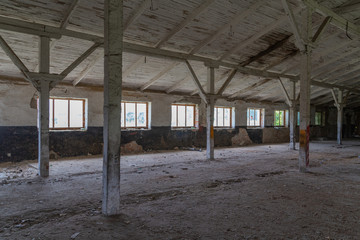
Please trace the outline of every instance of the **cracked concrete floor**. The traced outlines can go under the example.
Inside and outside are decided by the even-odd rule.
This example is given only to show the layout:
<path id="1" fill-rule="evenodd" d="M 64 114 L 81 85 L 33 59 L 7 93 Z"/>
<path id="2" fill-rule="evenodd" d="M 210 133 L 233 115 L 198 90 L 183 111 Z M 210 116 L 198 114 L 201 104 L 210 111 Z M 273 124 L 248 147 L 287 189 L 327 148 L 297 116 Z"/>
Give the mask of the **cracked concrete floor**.
<path id="1" fill-rule="evenodd" d="M 57 160 L 51 162 L 50 178 L 42 179 L 36 176 L 37 163 L 33 161 L 0 164 L 0 239 L 359 239 L 360 233 L 360 140 L 345 141 L 343 147 L 338 147 L 333 141 L 311 142 L 310 166 L 309 173 L 298 173 L 298 152 L 289 150 L 287 144 L 265 145 L 254 145 L 246 147 L 215 149 L 215 161 L 205 161 L 205 152 L 185 151 L 168 151 L 138 155 L 129 155 L 121 157 L 121 195 L 122 210 L 120 216 L 108 218 L 101 216 L 101 180 L 102 158 L 85 158 Z"/>

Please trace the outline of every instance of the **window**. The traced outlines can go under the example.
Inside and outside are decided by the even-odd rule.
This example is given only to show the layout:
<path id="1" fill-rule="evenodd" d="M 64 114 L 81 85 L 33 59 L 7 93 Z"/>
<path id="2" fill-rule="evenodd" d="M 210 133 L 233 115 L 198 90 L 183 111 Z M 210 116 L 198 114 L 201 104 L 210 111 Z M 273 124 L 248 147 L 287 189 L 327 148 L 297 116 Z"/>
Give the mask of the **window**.
<path id="1" fill-rule="evenodd" d="M 130 102 L 125 101 L 121 102 L 121 127 L 124 128 L 148 128 L 148 103 L 146 102 Z"/>
<path id="2" fill-rule="evenodd" d="M 315 112 L 315 125 L 319 126 L 322 125 L 322 112 Z"/>
<path id="3" fill-rule="evenodd" d="M 287 111 L 283 110 L 275 110 L 274 115 L 274 126 L 280 127 L 284 127 L 287 126 Z"/>
<path id="4" fill-rule="evenodd" d="M 300 126 L 300 112 L 297 112 L 297 126 Z"/>
<path id="5" fill-rule="evenodd" d="M 218 127 L 229 128 L 232 126 L 232 111 L 231 107 L 215 107 L 214 112 L 214 127 Z"/>
<path id="6" fill-rule="evenodd" d="M 175 127 L 179 127 L 183 128 L 186 127 L 190 128 L 191 127 L 195 127 L 195 112 L 196 106 L 191 104 L 172 104 L 171 107 L 172 107 L 171 122 L 171 126 L 177 128 Z"/>
<path id="7" fill-rule="evenodd" d="M 253 127 L 261 127 L 262 122 L 261 115 L 261 109 L 252 108 L 248 108 L 247 117 L 247 125 Z"/>
<path id="8" fill-rule="evenodd" d="M 85 129 L 85 105 L 86 99 L 54 98 L 49 98 L 49 128 L 52 130 L 76 130 Z"/>

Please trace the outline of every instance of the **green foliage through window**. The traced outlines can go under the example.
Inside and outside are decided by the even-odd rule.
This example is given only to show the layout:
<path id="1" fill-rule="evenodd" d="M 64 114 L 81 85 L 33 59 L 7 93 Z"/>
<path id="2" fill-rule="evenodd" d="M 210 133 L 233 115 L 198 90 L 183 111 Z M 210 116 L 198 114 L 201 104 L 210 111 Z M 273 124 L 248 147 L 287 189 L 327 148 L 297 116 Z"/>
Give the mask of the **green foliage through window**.
<path id="1" fill-rule="evenodd" d="M 274 116 L 274 126 L 278 126 L 281 127 L 285 126 L 285 111 L 283 110 L 276 110 Z"/>
<path id="2" fill-rule="evenodd" d="M 322 113 L 320 112 L 315 112 L 315 125 L 320 126 L 322 123 Z"/>

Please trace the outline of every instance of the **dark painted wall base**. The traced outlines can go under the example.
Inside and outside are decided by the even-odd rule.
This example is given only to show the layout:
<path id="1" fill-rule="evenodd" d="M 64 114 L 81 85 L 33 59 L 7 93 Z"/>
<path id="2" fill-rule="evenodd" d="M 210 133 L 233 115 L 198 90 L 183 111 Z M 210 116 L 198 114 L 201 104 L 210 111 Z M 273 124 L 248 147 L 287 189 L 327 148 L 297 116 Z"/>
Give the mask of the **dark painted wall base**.
<path id="1" fill-rule="evenodd" d="M 173 130 L 169 127 L 153 127 L 151 130 L 123 131 L 121 135 L 123 145 L 134 141 L 145 150 L 163 150 L 186 147 L 206 147 L 206 127 L 201 127 L 198 129 Z M 65 157 L 93 155 L 101 154 L 103 146 L 103 131 L 102 127 L 89 127 L 87 131 L 72 131 L 50 132 L 50 154 L 51 158 L 58 157 Z M 0 162 L 12 161 L 16 162 L 24 160 L 37 159 L 37 127 L 29 126 L 31 127 L 0 127 Z M 232 138 L 239 133 L 239 129 L 245 129 L 251 141 L 258 144 L 263 143 L 264 129 L 248 129 L 245 127 L 239 126 L 234 129 L 229 129 L 215 130 L 215 147 L 232 146 Z M 276 135 L 273 142 L 286 142 L 288 138 L 276 139 Z M 275 130 L 285 132 L 286 129 Z M 267 139 L 266 143 L 270 142 Z"/>

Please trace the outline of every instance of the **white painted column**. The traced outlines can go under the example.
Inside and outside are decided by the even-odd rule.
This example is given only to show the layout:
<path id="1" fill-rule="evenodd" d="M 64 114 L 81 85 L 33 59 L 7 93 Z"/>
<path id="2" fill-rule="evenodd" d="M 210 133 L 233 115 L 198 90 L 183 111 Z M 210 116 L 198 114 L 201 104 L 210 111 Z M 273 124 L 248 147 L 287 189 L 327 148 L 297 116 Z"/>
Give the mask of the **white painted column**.
<path id="1" fill-rule="evenodd" d="M 302 12 L 302 37 L 305 44 L 305 50 L 301 52 L 300 63 L 301 70 L 300 73 L 300 131 L 299 140 L 300 144 L 299 151 L 299 172 L 305 172 L 309 164 L 309 152 L 310 130 L 310 94 L 311 72 L 311 47 L 306 43 L 310 43 L 310 37 L 312 36 L 311 31 L 312 26 L 311 25 L 312 20 L 311 17 L 311 10 L 308 8 Z"/>
<path id="2" fill-rule="evenodd" d="M 296 102 L 296 82 L 292 82 L 292 98 L 289 113 L 289 118 L 290 136 L 290 149 L 295 150 L 296 150 L 296 136 L 295 132 L 296 132 L 297 119 Z"/>
<path id="3" fill-rule="evenodd" d="M 103 161 L 103 188 L 102 209 L 103 215 L 116 215 L 120 213 L 120 165 L 121 119 L 121 106 L 122 76 L 123 28 L 123 0 L 104 0 L 104 13 L 105 17 L 104 22 L 104 52 L 105 56 L 104 63 L 104 130 L 103 138 L 104 138 Z"/>
<path id="4" fill-rule="evenodd" d="M 214 95 L 215 91 L 215 68 L 210 66 L 208 67 L 207 80 L 207 90 L 208 94 L 207 115 L 207 159 L 209 160 L 213 160 L 214 158 L 214 117 L 215 97 Z"/>
<path id="5" fill-rule="evenodd" d="M 38 87 L 39 95 L 39 103 L 38 118 L 39 122 L 38 137 L 38 160 L 39 176 L 44 177 L 49 177 L 49 101 L 50 81 L 41 80 Z M 50 40 L 48 37 L 40 36 L 39 67 L 39 73 L 49 73 L 50 65 Z"/>
<path id="6" fill-rule="evenodd" d="M 343 116 L 343 110 L 344 106 L 343 99 L 343 92 L 344 91 L 340 90 L 338 92 L 338 98 L 337 115 L 337 143 L 340 145 L 342 145 L 342 134 Z"/>

